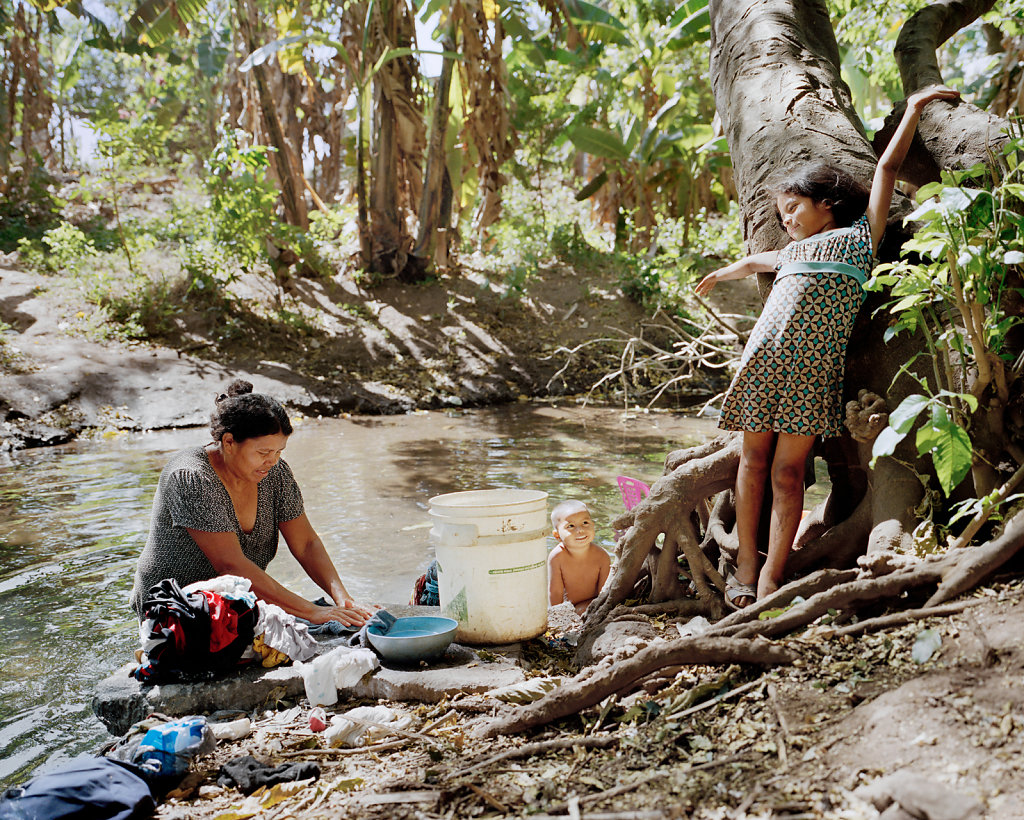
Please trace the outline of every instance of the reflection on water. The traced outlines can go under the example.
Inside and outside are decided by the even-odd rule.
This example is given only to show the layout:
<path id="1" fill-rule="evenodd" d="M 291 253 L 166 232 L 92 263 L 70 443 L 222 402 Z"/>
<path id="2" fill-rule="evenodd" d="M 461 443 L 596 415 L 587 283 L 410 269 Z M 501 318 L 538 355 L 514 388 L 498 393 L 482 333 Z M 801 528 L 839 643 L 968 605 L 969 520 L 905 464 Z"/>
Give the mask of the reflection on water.
<path id="1" fill-rule="evenodd" d="M 22 780 L 36 769 L 51 768 L 69 755 L 93 751 L 108 737 L 89 706 L 95 683 L 129 661 L 137 644 L 136 624 L 127 604 L 137 557 L 145 538 L 154 486 L 169 452 L 208 440 L 204 430 L 186 430 L 133 436 L 16 453 L 0 461 L 0 788 Z M 352 595 L 367 601 L 404 602 L 433 552 L 428 542 L 427 510 L 430 496 L 457 490 L 513 487 L 546 490 L 554 501 L 570 497 L 586 500 L 600 526 L 599 539 L 610 546 L 609 520 L 622 509 L 614 477 L 624 473 L 651 482 L 658 477 L 667 451 L 701 442 L 715 433 L 713 422 L 663 414 L 641 414 L 625 419 L 619 411 L 522 405 L 489 410 L 303 422 L 289 441 L 286 456 L 303 490 L 308 515 L 330 551 Z M 274 576 L 307 597 L 318 593 L 285 549 L 269 568 Z"/>

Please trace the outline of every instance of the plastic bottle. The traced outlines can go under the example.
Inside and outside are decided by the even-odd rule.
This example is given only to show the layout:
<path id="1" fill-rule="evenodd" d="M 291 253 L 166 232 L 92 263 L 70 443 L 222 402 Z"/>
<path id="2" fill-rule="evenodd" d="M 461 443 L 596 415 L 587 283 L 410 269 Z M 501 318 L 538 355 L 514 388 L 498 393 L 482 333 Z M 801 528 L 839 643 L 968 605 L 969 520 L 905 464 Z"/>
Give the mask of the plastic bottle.
<path id="1" fill-rule="evenodd" d="M 212 751 L 216 744 L 216 740 L 205 718 L 200 716 L 183 718 L 149 729 L 140 742 L 133 761 L 145 768 L 155 769 L 160 775 L 184 775 L 188 770 L 190 762 L 194 757 Z"/>

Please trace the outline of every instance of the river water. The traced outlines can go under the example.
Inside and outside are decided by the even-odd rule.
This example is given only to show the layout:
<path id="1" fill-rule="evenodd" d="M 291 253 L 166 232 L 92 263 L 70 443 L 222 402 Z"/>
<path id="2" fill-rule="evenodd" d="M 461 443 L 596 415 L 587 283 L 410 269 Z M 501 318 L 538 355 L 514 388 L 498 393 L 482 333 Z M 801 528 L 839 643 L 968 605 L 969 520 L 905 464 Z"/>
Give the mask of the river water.
<path id="1" fill-rule="evenodd" d="M 137 624 L 127 604 L 137 557 L 146 536 L 152 497 L 160 470 L 171 452 L 208 441 L 206 430 L 194 429 L 117 436 L 0 456 L 0 789 L 57 765 L 71 755 L 94 751 L 109 737 L 90 709 L 95 683 L 131 660 L 138 641 Z M 493 409 L 301 421 L 284 453 L 302 488 L 308 513 L 353 596 L 368 602 L 405 602 L 432 555 L 427 512 L 430 496 L 451 491 L 490 488 L 531 488 L 549 492 L 552 502 L 573 497 L 587 501 L 599 525 L 599 542 L 611 547 L 612 533 L 606 524 L 623 509 L 614 477 L 624 473 L 652 483 L 660 474 L 668 451 L 702 442 L 715 433 L 714 422 L 663 413 L 625 415 L 618 410 L 567 408 L 522 404 Z M 319 594 L 283 545 L 269 572 L 293 589 L 312 598 Z"/>

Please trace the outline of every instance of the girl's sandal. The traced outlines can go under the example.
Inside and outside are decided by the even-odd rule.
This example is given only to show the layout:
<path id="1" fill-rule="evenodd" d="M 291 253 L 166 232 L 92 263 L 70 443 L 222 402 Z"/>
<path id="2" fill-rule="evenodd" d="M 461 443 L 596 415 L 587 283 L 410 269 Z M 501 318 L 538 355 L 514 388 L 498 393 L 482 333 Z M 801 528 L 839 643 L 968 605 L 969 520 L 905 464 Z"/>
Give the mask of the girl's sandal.
<path id="1" fill-rule="evenodd" d="M 740 583 L 731 573 L 727 578 L 724 599 L 726 605 L 734 611 L 738 611 L 751 605 L 756 601 L 756 588 L 754 584 L 750 583 Z M 744 598 L 749 599 L 747 602 L 741 603 Z"/>

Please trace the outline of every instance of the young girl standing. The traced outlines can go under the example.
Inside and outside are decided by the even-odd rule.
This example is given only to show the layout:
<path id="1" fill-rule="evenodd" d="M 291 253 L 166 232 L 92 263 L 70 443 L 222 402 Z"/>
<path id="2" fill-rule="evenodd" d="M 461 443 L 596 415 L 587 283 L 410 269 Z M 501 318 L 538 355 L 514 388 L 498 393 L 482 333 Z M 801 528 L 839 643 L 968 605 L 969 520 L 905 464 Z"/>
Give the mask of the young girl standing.
<path id="1" fill-rule="evenodd" d="M 934 87 L 911 94 L 900 123 L 878 163 L 870 191 L 843 172 L 820 164 L 779 185 L 774 192 L 782 225 L 793 241 L 782 250 L 754 254 L 709 274 L 696 285 L 697 294 L 707 295 L 717 283 L 777 270 L 775 282 L 744 351 L 738 371 L 724 401 L 719 427 L 744 432 L 736 489 L 738 549 L 736 571 L 727 580 L 726 603 L 737 609 L 778 589 L 802 514 L 805 462 L 817 435 L 838 436 L 842 428 L 841 394 L 847 342 L 864 295 L 862 287 L 872 270 L 874 254 L 884 232 L 898 170 L 906 155 L 923 109 L 932 100 L 959 98 L 953 89 Z M 767 560 L 758 574 L 757 531 L 768 473 L 773 491 Z"/>

